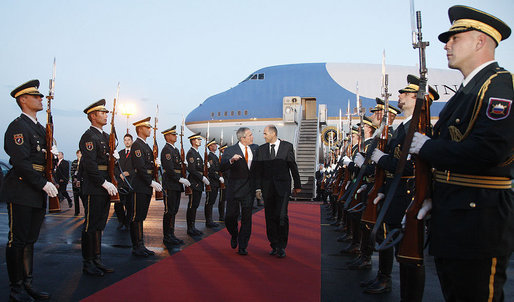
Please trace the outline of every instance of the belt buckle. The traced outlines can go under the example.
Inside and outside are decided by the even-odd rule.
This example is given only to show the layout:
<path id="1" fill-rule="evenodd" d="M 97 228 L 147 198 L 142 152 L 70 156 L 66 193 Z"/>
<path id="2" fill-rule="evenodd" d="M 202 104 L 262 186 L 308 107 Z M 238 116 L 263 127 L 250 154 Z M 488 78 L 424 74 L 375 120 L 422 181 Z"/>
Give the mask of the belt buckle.
<path id="1" fill-rule="evenodd" d="M 446 181 L 449 181 L 450 179 L 450 171 L 448 170 L 445 171 L 446 175 Z"/>

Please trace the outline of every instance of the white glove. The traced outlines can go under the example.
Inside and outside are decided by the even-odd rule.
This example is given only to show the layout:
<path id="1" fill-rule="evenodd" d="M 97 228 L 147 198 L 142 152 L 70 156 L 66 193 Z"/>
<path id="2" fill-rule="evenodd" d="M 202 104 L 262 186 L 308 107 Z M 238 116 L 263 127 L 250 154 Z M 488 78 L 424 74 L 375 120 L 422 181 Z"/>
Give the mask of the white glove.
<path id="1" fill-rule="evenodd" d="M 348 166 L 352 161 L 349 157 L 345 155 L 343 158 L 343 164 L 344 166 Z"/>
<path id="2" fill-rule="evenodd" d="M 367 187 L 367 185 L 365 184 L 363 185 L 358 189 L 356 193 L 358 194 L 365 190 Z"/>
<path id="3" fill-rule="evenodd" d="M 54 184 L 50 182 L 46 182 L 45 187 L 44 185 L 43 189 L 48 195 L 48 196 L 52 197 L 56 197 L 58 195 L 58 191 Z"/>
<path id="4" fill-rule="evenodd" d="M 363 154 L 357 153 L 354 160 L 355 165 L 360 168 L 363 164 L 365 160 L 364 156 L 361 155 Z"/>
<path id="5" fill-rule="evenodd" d="M 416 154 L 418 154 L 420 150 L 426 141 L 430 140 L 430 138 L 429 137 L 418 132 L 415 132 L 414 135 L 409 151 L 409 153 Z"/>
<path id="6" fill-rule="evenodd" d="M 161 162 L 160 158 L 156 157 L 158 158 L 155 158 L 154 163 L 155 161 L 155 165 L 160 166 L 161 166 Z"/>
<path id="7" fill-rule="evenodd" d="M 56 156 L 58 156 L 59 151 L 58 150 L 56 146 L 54 144 L 51 149 L 51 153 Z"/>
<path id="8" fill-rule="evenodd" d="M 113 153 L 113 157 L 117 160 L 121 159 L 120 158 L 119 154 L 117 150 L 114 150 Z"/>
<path id="9" fill-rule="evenodd" d="M 152 181 L 151 186 L 154 190 L 155 188 L 155 191 L 160 192 L 162 191 L 162 187 L 161 184 L 153 180 Z"/>
<path id="10" fill-rule="evenodd" d="M 188 187 L 191 185 L 189 181 L 189 180 L 186 179 L 181 177 L 179 180 L 179 184 L 180 183 Z"/>
<path id="11" fill-rule="evenodd" d="M 422 206 L 417 215 L 417 219 L 421 221 L 432 208 L 432 199 L 429 198 L 424 200 Z"/>
<path id="12" fill-rule="evenodd" d="M 405 229 L 406 223 L 406 215 L 404 215 L 401 222 L 402 228 Z"/>
<path id="13" fill-rule="evenodd" d="M 207 168 L 210 168 L 211 166 L 209 162 L 207 160 Z"/>
<path id="14" fill-rule="evenodd" d="M 114 196 L 118 193 L 118 191 L 117 189 L 111 182 L 105 181 L 104 182 L 102 185 L 103 188 L 107 191 L 109 195 Z"/>
<path id="15" fill-rule="evenodd" d="M 221 183 L 225 183 L 224 178 L 222 177 L 220 177 L 219 180 Z"/>
<path id="16" fill-rule="evenodd" d="M 210 183 L 208 179 L 204 176 L 203 175 L 202 182 L 206 185 L 210 185 Z"/>
<path id="17" fill-rule="evenodd" d="M 376 163 L 378 163 L 381 158 L 386 155 L 386 154 L 377 148 L 373 151 L 371 158 L 371 160 L 375 162 Z"/>
<path id="18" fill-rule="evenodd" d="M 385 195 L 384 193 L 378 193 L 376 198 L 373 200 L 373 204 L 375 205 L 379 203 L 380 200 L 384 199 Z"/>
<path id="19" fill-rule="evenodd" d="M 351 183 L 352 182 L 348 181 L 346 186 L 345 189 L 346 191 L 348 188 Z"/>
<path id="20" fill-rule="evenodd" d="M 261 189 L 257 189 L 256 192 L 256 198 L 260 200 L 263 200 L 262 192 Z"/>
<path id="21" fill-rule="evenodd" d="M 331 166 L 332 170 L 335 170 L 336 165 L 337 166 L 334 162 Z"/>

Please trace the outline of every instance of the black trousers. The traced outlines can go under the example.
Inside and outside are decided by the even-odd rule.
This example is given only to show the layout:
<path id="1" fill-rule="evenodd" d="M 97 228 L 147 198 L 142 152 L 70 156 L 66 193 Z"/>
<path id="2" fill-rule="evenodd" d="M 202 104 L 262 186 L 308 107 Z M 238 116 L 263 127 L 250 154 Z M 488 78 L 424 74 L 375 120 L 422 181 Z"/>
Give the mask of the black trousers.
<path id="1" fill-rule="evenodd" d="M 73 196 L 75 211 L 75 215 L 78 215 L 80 212 L 80 188 L 75 188 L 74 186 L 73 191 Z"/>
<path id="2" fill-rule="evenodd" d="M 285 194 L 281 197 L 272 185 L 269 192 L 263 191 L 263 195 L 265 211 L 266 229 L 266 234 L 272 248 L 286 248 L 288 239 L 289 226 L 288 211 L 289 194 Z"/>
<path id="3" fill-rule="evenodd" d="M 133 200 L 133 195 L 134 194 L 131 193 L 127 194 L 119 194 L 120 198 L 120 202 L 114 203 L 114 209 L 119 223 L 121 224 L 128 225 L 128 217 L 132 216 L 128 216 L 127 205 L 131 203 L 132 198 Z"/>
<path id="4" fill-rule="evenodd" d="M 109 195 L 84 195 L 85 211 L 84 232 L 90 232 L 103 231 L 105 227 L 107 222 L 110 205 L 110 199 Z"/>
<path id="5" fill-rule="evenodd" d="M 129 222 L 141 222 L 146 219 L 151 199 L 151 194 L 147 194 L 134 192 L 132 194 L 132 200 L 127 202 L 127 216 Z"/>
<path id="6" fill-rule="evenodd" d="M 454 302 L 495 301 L 505 301 L 503 287 L 507 279 L 506 270 L 510 255 L 498 257 L 479 259 L 456 259 L 435 257 L 436 268 L 444 298 L 448 302 Z"/>
<path id="7" fill-rule="evenodd" d="M 164 215 L 171 215 L 175 216 L 178 212 L 180 204 L 181 191 L 170 190 L 166 189 L 166 193 L 164 197 Z"/>
<path id="8" fill-rule="evenodd" d="M 218 206 L 219 220 L 223 220 L 225 219 L 225 215 L 226 197 L 226 189 L 220 189 L 220 195 L 218 203 Z"/>
<path id="9" fill-rule="evenodd" d="M 206 202 L 204 207 L 204 211 L 206 220 L 206 222 L 211 222 L 213 221 L 212 216 L 212 210 L 218 196 L 219 187 L 211 187 L 211 191 L 210 192 L 206 192 Z"/>
<path id="10" fill-rule="evenodd" d="M 252 221 L 252 210 L 253 196 L 248 195 L 247 197 L 239 199 L 231 199 L 227 200 L 227 209 L 225 220 L 225 224 L 228 231 L 232 236 L 237 238 L 239 247 L 242 248 L 247 248 L 251 233 Z M 240 213 L 241 215 L 241 225 L 238 231 L 238 219 Z"/>
<path id="11" fill-rule="evenodd" d="M 9 218 L 9 230 L 7 247 L 23 248 L 27 245 L 35 243 L 39 237 L 40 229 L 46 213 L 46 209 L 40 208 L 35 208 L 27 206 L 10 203 L 7 203 L 8 214 Z"/>
<path id="12" fill-rule="evenodd" d="M 72 201 L 67 191 L 67 184 L 69 183 L 59 183 L 58 193 L 59 197 L 60 202 L 61 201 L 65 198 L 68 202 L 70 205 L 72 202 Z"/>

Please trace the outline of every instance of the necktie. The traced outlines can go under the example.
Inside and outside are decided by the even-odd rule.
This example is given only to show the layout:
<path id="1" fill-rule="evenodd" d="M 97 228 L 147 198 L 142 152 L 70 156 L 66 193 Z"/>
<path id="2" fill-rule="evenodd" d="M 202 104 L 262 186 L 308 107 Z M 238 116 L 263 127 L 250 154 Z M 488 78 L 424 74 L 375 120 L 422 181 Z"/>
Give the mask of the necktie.
<path id="1" fill-rule="evenodd" d="M 130 150 L 129 149 L 126 153 L 126 157 L 127 159 L 130 153 Z"/>
<path id="2" fill-rule="evenodd" d="M 275 159 L 276 155 L 275 148 L 275 144 L 271 144 L 271 158 L 272 160 Z"/>
<path id="3" fill-rule="evenodd" d="M 245 146 L 245 160 L 248 164 L 248 153 L 247 146 Z"/>

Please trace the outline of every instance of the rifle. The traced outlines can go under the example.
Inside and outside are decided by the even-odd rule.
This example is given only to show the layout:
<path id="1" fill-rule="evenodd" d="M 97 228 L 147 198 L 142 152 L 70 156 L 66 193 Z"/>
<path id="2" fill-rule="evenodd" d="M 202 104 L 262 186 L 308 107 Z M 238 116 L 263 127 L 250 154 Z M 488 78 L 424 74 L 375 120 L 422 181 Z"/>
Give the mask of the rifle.
<path id="1" fill-rule="evenodd" d="M 181 139 L 180 144 L 181 148 L 180 152 L 181 160 L 181 172 L 182 178 L 188 179 L 187 178 L 187 171 L 185 163 L 185 154 L 183 146 L 184 129 L 184 125 L 185 121 L 184 122 L 184 117 L 182 117 L 181 131 L 180 135 Z M 185 195 L 191 195 L 192 193 L 192 189 L 188 186 L 184 186 L 185 188 Z"/>
<path id="2" fill-rule="evenodd" d="M 409 150 L 414 134 L 419 127 L 423 107 L 427 108 L 425 112 L 428 112 L 428 106 L 424 105 L 426 101 L 427 80 L 426 76 L 427 72 L 426 63 L 425 50 L 430 42 L 422 40 L 421 23 L 421 11 L 416 11 L 417 29 L 417 34 L 413 27 L 413 49 L 419 48 L 420 73 L 419 90 L 417 94 L 415 107 L 413 113 L 410 126 L 404 141 L 394 178 L 392 182 L 388 193 L 383 204 L 375 225 L 372 232 L 372 240 L 375 240 L 377 232 L 391 203 L 400 182 L 407 160 Z M 404 236 L 402 229 L 397 229 L 390 232 L 386 239 L 376 249 L 381 250 L 386 249 L 400 242 Z M 425 190 L 418 186 L 418 182 L 416 179 L 416 195 L 422 195 L 417 190 Z M 414 261 L 423 261 L 422 247 L 421 249 L 420 259 L 414 259 Z M 418 201 L 420 208 L 424 198 Z M 416 219 L 417 212 L 413 214 L 413 218 Z M 423 170 L 416 166 L 415 170 Z M 410 210 L 414 211 L 415 206 Z M 429 173 L 429 170 L 423 173 Z M 422 178 L 426 178 L 425 174 Z"/>
<path id="3" fill-rule="evenodd" d="M 204 161 L 203 176 L 207 178 L 208 178 L 208 157 L 207 144 L 209 141 L 209 134 L 210 126 L 209 128 L 209 123 L 208 121 L 208 126 L 206 139 L 205 146 L 204 157 Z M 210 192 L 211 190 L 211 186 L 207 184 L 205 188 L 206 192 Z"/>
<path id="4" fill-rule="evenodd" d="M 156 138 L 157 127 L 158 119 L 158 114 L 159 108 L 157 104 L 157 109 L 155 118 L 154 118 L 153 149 L 154 164 L 153 171 L 153 177 L 155 181 L 159 183 L 159 171 L 160 166 L 159 166 L 155 163 L 155 159 L 159 158 L 158 157 L 158 146 Z M 156 191 L 155 194 L 155 199 L 158 200 L 163 200 L 164 198 L 163 191 L 160 192 Z"/>
<path id="5" fill-rule="evenodd" d="M 116 97 L 114 98 L 111 121 L 111 131 L 109 137 L 109 152 L 108 173 L 111 181 L 114 186 L 118 187 L 118 183 L 115 176 L 114 172 L 116 163 L 116 160 L 113 155 L 116 149 L 117 145 L 117 140 L 114 121 L 115 117 L 116 102 L 119 97 L 119 93 L 120 85 L 118 81 Z M 118 192 L 115 196 L 110 196 L 110 201 L 115 203 L 120 202 L 120 198 Z"/>
<path id="6" fill-rule="evenodd" d="M 223 129 L 221 129 L 221 133 L 220 146 L 223 146 Z M 222 190 L 226 188 L 225 184 L 220 182 L 220 189 Z M 219 159 L 220 164 L 221 164 L 221 160 L 223 152 L 224 151 L 220 150 L 220 154 Z M 218 176 L 223 177 L 223 175 L 220 169 L 219 174 L 220 175 Z"/>
<path id="7" fill-rule="evenodd" d="M 55 185 L 56 183 L 53 177 L 53 164 L 54 156 L 51 151 L 52 146 L 54 141 L 53 136 L 53 119 L 51 111 L 51 102 L 54 97 L 55 80 L 56 62 L 54 57 L 52 77 L 49 82 L 49 95 L 45 98 L 47 98 L 47 110 L 46 139 L 46 147 L 47 145 L 46 160 L 45 175 L 47 180 Z M 52 213 L 61 212 L 59 199 L 56 195 L 56 197 L 48 197 L 49 208 L 49 212 Z"/>

